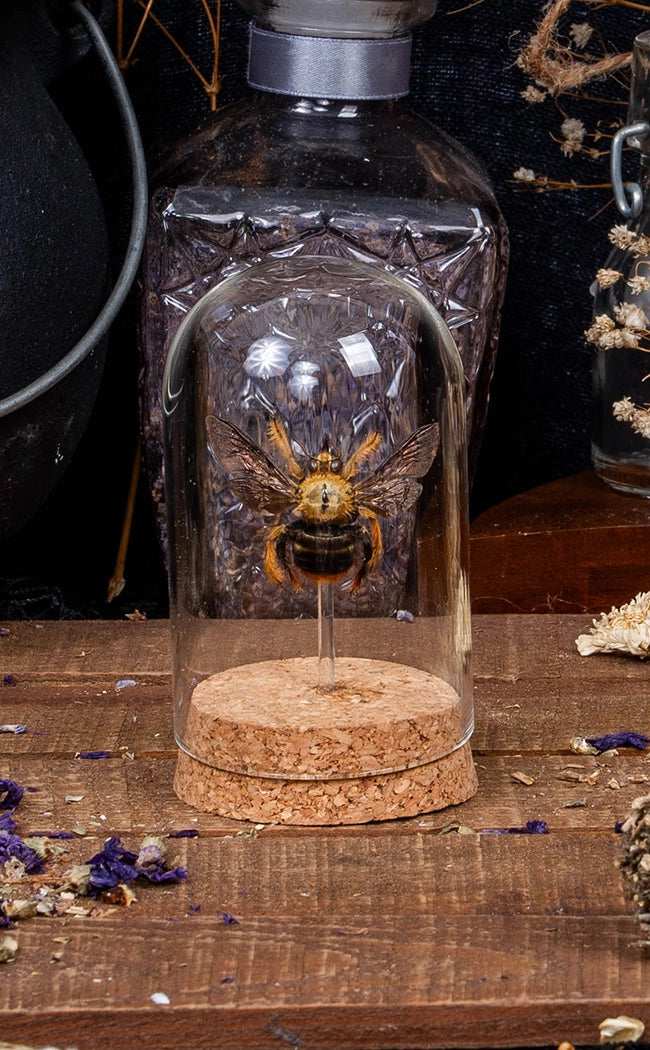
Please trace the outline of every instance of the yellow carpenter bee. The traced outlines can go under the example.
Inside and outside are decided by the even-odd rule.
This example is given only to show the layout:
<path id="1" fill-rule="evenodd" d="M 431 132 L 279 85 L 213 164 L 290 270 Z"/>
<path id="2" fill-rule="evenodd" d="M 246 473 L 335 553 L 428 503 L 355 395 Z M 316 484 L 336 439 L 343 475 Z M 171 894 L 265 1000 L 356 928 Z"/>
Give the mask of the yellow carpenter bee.
<path id="1" fill-rule="evenodd" d="M 307 470 L 303 470 L 295 458 L 284 426 L 275 418 L 268 425 L 269 442 L 283 458 L 287 473 L 283 473 L 262 450 L 236 426 L 219 417 L 209 415 L 207 422 L 209 442 L 216 459 L 229 474 L 228 488 L 249 508 L 278 514 L 290 508 L 293 520 L 272 526 L 266 542 L 264 568 L 270 580 L 281 585 L 290 579 L 297 588 L 302 586 L 299 573 L 313 581 L 330 583 L 342 578 L 357 564 L 351 590 L 356 591 L 365 575 L 377 565 L 383 549 L 381 531 L 376 516 L 391 517 L 412 507 L 423 489 L 417 479 L 427 473 L 437 453 L 439 441 L 439 424 L 426 425 L 415 431 L 371 474 L 358 478 L 361 468 L 379 448 L 382 439 L 376 431 L 367 436 L 346 463 L 327 442 L 319 454 L 308 459 Z"/>

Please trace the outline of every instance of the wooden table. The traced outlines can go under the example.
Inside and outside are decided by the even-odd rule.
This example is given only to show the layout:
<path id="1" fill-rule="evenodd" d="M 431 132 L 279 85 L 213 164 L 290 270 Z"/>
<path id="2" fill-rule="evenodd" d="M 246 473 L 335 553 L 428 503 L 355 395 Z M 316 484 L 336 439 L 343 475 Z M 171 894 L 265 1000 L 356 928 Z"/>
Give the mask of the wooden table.
<path id="1" fill-rule="evenodd" d="M 127 908 L 87 902 L 80 914 L 27 918 L 10 931 L 19 944 L 15 960 L 0 966 L 0 1041 L 83 1050 L 172 1049 L 276 1050 L 284 1046 L 324 1050 L 543 1046 L 598 1043 L 598 1025 L 605 1017 L 629 1014 L 650 1024 L 650 952 L 638 946 L 639 928 L 616 866 L 622 838 L 614 830 L 636 796 L 649 792 L 650 756 L 637 750 L 599 758 L 571 753 L 569 738 L 620 730 L 648 731 L 648 666 L 630 657 L 578 656 L 573 639 L 590 624 L 585 616 L 492 616 L 474 619 L 477 729 L 473 743 L 480 781 L 479 795 L 460 807 L 408 821 L 337 829 L 256 828 L 197 813 L 176 799 L 171 788 L 173 765 L 167 625 L 163 622 L 10 623 L 0 645 L 2 675 L 12 675 L 16 684 L 1 686 L 2 723 L 26 723 L 27 733 L 0 736 L 1 774 L 31 788 L 15 812 L 20 834 L 85 826 L 87 834 L 58 842 L 70 851 L 56 865 L 88 860 L 111 834 L 133 849 L 145 834 L 197 829 L 199 837 L 168 840 L 188 870 L 186 882 L 137 888 L 137 902 Z M 548 834 L 485 834 L 487 830 L 521 827 L 534 818 L 547 821 Z M 92 761 L 74 756 L 86 750 L 108 750 L 111 757 Z M 115 682 L 131 678 L 138 684 L 117 690 Z M 155 1005 L 154 993 L 167 995 L 169 1005 Z"/>
<path id="2" fill-rule="evenodd" d="M 601 613 L 630 600 L 636 593 L 650 589 L 650 500 L 615 492 L 593 472 L 585 472 L 542 485 L 517 495 L 485 511 L 472 522 L 470 544 L 472 609 L 476 613 Z"/>

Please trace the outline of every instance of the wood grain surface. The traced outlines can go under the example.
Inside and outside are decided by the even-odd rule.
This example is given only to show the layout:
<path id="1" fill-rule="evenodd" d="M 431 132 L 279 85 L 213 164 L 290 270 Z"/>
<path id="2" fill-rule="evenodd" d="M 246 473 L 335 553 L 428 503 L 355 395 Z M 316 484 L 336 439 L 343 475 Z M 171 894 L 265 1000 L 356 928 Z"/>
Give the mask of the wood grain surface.
<path id="1" fill-rule="evenodd" d="M 519 494 L 487 510 L 472 522 L 470 543 L 472 609 L 476 613 L 599 613 L 627 602 L 639 592 L 650 588 L 650 502 L 644 498 L 615 492 L 593 472 L 585 472 L 542 485 Z"/>
<path id="2" fill-rule="evenodd" d="M 474 624 L 476 723 L 473 745 L 480 784 L 478 795 L 459 807 L 405 821 L 338 828 L 257 827 L 197 812 L 176 799 L 171 786 L 175 757 L 171 714 L 169 634 L 166 622 L 11 623 L 0 641 L 0 681 L 8 674 L 15 685 L 0 686 L 0 722 L 26 724 L 24 735 L 0 734 L 0 774 L 30 788 L 15 813 L 20 835 L 69 831 L 58 866 L 87 861 L 111 834 L 136 850 L 143 836 L 195 829 L 198 837 L 168 839 L 170 858 L 188 867 L 185 882 L 137 887 L 137 901 L 127 908 L 96 902 L 79 915 L 40 916 L 18 922 L 8 931 L 19 942 L 16 958 L 0 967 L 0 1040 L 36 1048 L 199 1050 L 270 1050 L 284 1046 L 334 1050 L 431 1050 L 442 1048 L 596 1045 L 602 1019 L 628 1013 L 650 1025 L 650 952 L 639 944 L 640 932 L 617 867 L 622 842 L 616 828 L 636 796 L 650 792 L 649 751 L 620 750 L 619 755 L 585 756 L 571 750 L 571 738 L 624 730 L 649 733 L 647 665 L 630 657 L 578 656 L 574 638 L 588 628 L 589 616 L 476 616 Z M 546 820 L 547 834 L 495 834 L 533 820 Z M 109 752 L 103 760 L 77 757 L 94 749 Z M 169 1005 L 152 1002 L 154 993 L 165 993 Z"/>

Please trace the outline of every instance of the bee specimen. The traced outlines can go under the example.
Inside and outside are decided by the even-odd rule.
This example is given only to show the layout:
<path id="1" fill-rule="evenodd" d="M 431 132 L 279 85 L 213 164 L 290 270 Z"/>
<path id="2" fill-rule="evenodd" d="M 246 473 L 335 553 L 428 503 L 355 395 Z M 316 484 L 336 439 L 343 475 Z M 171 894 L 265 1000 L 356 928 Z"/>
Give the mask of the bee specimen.
<path id="1" fill-rule="evenodd" d="M 210 447 L 215 457 L 229 475 L 228 488 L 249 508 L 278 515 L 290 510 L 290 520 L 276 523 L 270 529 L 265 548 L 264 569 L 271 582 L 302 588 L 301 576 L 318 583 L 338 582 L 354 569 L 351 591 L 356 592 L 365 576 L 377 566 L 384 548 L 378 517 L 390 518 L 412 507 L 423 488 L 418 480 L 428 473 L 438 451 L 439 424 L 428 424 L 416 430 L 372 472 L 364 475 L 363 468 L 381 446 L 381 435 L 372 431 L 345 462 L 327 441 L 317 455 L 309 457 L 304 471 L 295 457 L 286 431 L 280 420 L 273 418 L 268 425 L 269 442 L 283 460 L 284 471 L 237 426 L 213 414 L 206 419 Z"/>

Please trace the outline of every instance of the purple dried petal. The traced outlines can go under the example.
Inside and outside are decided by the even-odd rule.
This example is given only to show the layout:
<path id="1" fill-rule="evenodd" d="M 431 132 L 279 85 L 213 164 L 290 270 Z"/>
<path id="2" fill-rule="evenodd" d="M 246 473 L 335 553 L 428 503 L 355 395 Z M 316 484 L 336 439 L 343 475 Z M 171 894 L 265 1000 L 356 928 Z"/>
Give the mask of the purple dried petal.
<path id="1" fill-rule="evenodd" d="M 632 747 L 641 750 L 647 748 L 650 743 L 650 739 L 642 734 L 631 732 L 618 732 L 620 733 L 606 734 L 600 737 L 590 738 L 586 738 L 587 743 L 596 748 L 598 751 L 602 752 L 622 747 Z"/>
<path id="2" fill-rule="evenodd" d="M 40 837 L 54 839 L 74 839 L 75 837 L 72 832 L 62 831 L 34 831 L 30 834 L 34 837 Z"/>
<path id="3" fill-rule="evenodd" d="M 22 734 L 26 731 L 27 727 L 23 724 L 2 724 L 0 727 L 0 733 Z"/>
<path id="4" fill-rule="evenodd" d="M 197 829 L 184 829 L 174 832 L 170 832 L 167 837 L 170 838 L 189 838 L 198 837 L 199 833 Z"/>
<path id="5" fill-rule="evenodd" d="M 10 633 L 10 629 L 5 627 L 0 627 L 0 636 L 8 636 Z"/>
<path id="6" fill-rule="evenodd" d="M 187 869 L 179 866 L 173 869 L 158 868 L 149 870 L 142 870 L 138 873 L 153 883 L 160 883 L 168 881 L 181 880 L 185 879 L 187 875 Z"/>
<path id="7" fill-rule="evenodd" d="M 227 984 L 232 983 L 236 980 L 234 976 L 227 976 L 223 978 L 222 978 L 220 982 L 222 984 Z"/>
<path id="8" fill-rule="evenodd" d="M 12 674 L 5 674 L 3 677 L 3 685 L 8 686 L 15 686 L 17 683 L 15 676 Z"/>
<path id="9" fill-rule="evenodd" d="M 118 837 L 112 837 L 104 843 L 104 849 L 87 861 L 91 866 L 89 881 L 90 893 L 96 896 L 104 890 L 111 888 L 122 882 L 127 883 L 134 880 L 139 874 L 135 866 L 137 854 L 124 849 Z"/>
<path id="10" fill-rule="evenodd" d="M 17 825 L 13 818 L 12 813 L 14 811 L 6 811 L 0 814 L 0 831 L 12 832 L 17 826 Z"/>
<path id="11" fill-rule="evenodd" d="M 89 880 L 90 892 L 96 896 L 106 889 L 112 888 L 119 883 L 128 883 L 142 876 L 155 883 L 184 879 L 187 873 L 186 869 L 181 867 L 165 870 L 160 860 L 152 866 L 144 868 L 138 866 L 139 855 L 124 848 L 119 838 L 112 837 L 106 841 L 102 850 L 87 862 L 92 868 Z"/>
<path id="12" fill-rule="evenodd" d="M 75 757 L 81 759 L 91 759 L 89 760 L 105 759 L 110 757 L 110 752 L 103 750 L 98 750 L 96 751 L 91 751 L 77 752 Z"/>
<path id="13" fill-rule="evenodd" d="M 13 858 L 17 859 L 23 863 L 28 874 L 41 873 L 44 869 L 45 861 L 17 835 L 6 832 L 0 832 L 0 863 L 4 863 Z"/>
<path id="14" fill-rule="evenodd" d="M 24 794 L 25 789 L 10 779 L 0 780 L 0 794 L 5 796 L 0 802 L 0 809 L 7 809 L 12 810 L 16 808 L 20 802 Z"/>
<path id="15" fill-rule="evenodd" d="M 525 826 L 521 827 L 513 827 L 501 829 L 482 829 L 481 834 L 544 834 L 548 832 L 547 824 L 544 820 L 536 819 L 527 822 Z"/>
<path id="16" fill-rule="evenodd" d="M 231 914 L 221 911 L 217 911 L 217 915 L 223 920 L 224 924 L 229 925 L 239 925 L 239 920 Z"/>

